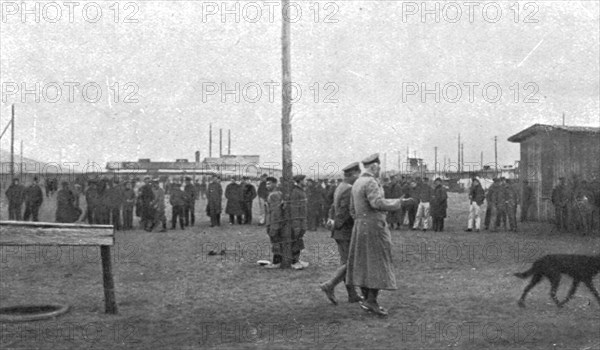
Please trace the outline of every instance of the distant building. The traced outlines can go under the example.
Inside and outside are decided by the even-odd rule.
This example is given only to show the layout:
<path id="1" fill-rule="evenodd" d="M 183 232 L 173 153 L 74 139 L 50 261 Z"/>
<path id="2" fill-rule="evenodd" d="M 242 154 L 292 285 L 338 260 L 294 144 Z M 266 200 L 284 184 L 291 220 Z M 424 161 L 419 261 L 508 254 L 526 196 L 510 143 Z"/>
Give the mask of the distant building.
<path id="1" fill-rule="evenodd" d="M 510 142 L 520 143 L 520 179 L 528 180 L 533 189 L 535 198 L 535 207 L 533 211 L 536 219 L 544 221 L 554 217 L 551 195 L 554 187 L 558 182 L 558 177 L 572 178 L 576 176 L 580 179 L 584 179 L 589 181 L 600 178 L 600 128 L 594 127 L 566 126 L 536 124 L 508 138 Z"/>
<path id="2" fill-rule="evenodd" d="M 201 162 L 191 162 L 186 159 L 177 159 L 173 162 L 165 161 L 152 161 L 146 158 L 133 161 L 107 162 L 106 168 L 109 172 L 123 174 L 127 174 L 140 177 L 147 174 L 151 176 L 165 177 L 172 176 L 204 176 L 214 174 L 218 174 L 224 179 L 228 179 L 232 176 L 248 176 L 252 178 L 257 178 L 264 173 L 275 176 L 281 176 L 282 171 L 269 163 L 261 164 L 259 155 L 224 155 L 221 157 L 207 157 Z"/>

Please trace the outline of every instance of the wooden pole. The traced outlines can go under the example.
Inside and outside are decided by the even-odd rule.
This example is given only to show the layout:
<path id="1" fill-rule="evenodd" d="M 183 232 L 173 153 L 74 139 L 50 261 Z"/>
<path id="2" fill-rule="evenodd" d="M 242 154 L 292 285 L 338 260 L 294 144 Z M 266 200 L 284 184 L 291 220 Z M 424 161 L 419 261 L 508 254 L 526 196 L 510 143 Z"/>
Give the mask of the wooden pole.
<path id="1" fill-rule="evenodd" d="M 291 43 L 291 24 L 289 20 L 289 13 L 282 12 L 282 97 L 282 159 L 283 195 L 284 201 L 288 203 L 284 207 L 284 217 L 285 219 L 282 232 L 282 256 L 281 269 L 290 268 L 292 261 L 292 257 L 291 244 L 292 236 L 291 219 L 292 221 L 290 204 L 292 188 L 292 154 L 291 121 L 290 119 L 292 106 L 291 101 L 291 87 Z M 289 9 L 289 0 L 282 0 L 282 9 Z"/>
<path id="2" fill-rule="evenodd" d="M 438 169 L 438 165 L 437 154 L 438 146 L 434 147 L 434 154 L 435 152 L 434 161 L 434 177 L 437 176 Z"/>
<path id="3" fill-rule="evenodd" d="M 15 115 L 15 107 L 12 103 L 11 112 L 11 153 L 10 170 L 11 178 L 14 178 L 14 171 L 15 173 L 14 164 L 14 136 L 15 132 L 14 129 L 15 121 L 14 123 Z"/>
<path id="4" fill-rule="evenodd" d="M 20 145 L 20 174 L 21 180 L 22 182 L 23 172 L 23 140 L 21 140 Z"/>
<path id="5" fill-rule="evenodd" d="M 114 283 L 112 271 L 110 246 L 104 245 L 100 245 L 102 265 L 103 277 L 103 282 L 105 301 L 105 313 L 112 314 L 117 314 L 118 312 L 116 303 Z"/>
<path id="6" fill-rule="evenodd" d="M 459 174 L 461 170 L 461 162 L 460 145 L 461 145 L 460 140 L 460 132 L 458 135 L 458 155 L 457 160 L 458 158 L 457 164 L 457 168 Z"/>
<path id="7" fill-rule="evenodd" d="M 495 169 L 496 177 L 498 176 L 497 171 L 498 173 L 498 168 L 497 151 L 497 136 L 495 136 L 494 139 L 494 143 L 495 161 Z"/>

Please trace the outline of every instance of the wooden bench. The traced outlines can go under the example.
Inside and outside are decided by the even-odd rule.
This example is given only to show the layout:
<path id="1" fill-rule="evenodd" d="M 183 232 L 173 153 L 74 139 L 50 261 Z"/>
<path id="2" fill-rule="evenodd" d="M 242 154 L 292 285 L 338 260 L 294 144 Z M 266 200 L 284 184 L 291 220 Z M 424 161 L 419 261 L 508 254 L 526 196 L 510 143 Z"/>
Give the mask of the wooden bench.
<path id="1" fill-rule="evenodd" d="M 111 248 L 114 244 L 114 229 L 112 225 L 90 225 L 40 222 L 0 221 L 0 246 L 100 246 L 101 259 L 103 274 L 103 282 L 105 302 L 105 312 L 109 314 L 117 314 L 117 309 L 115 295 L 111 261 Z"/>

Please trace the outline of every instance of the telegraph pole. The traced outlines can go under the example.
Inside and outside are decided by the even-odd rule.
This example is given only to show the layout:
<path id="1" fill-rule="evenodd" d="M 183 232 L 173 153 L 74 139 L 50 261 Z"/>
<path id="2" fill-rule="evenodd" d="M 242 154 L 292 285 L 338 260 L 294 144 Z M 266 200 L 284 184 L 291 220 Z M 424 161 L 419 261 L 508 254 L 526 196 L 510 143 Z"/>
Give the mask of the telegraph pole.
<path id="1" fill-rule="evenodd" d="M 209 126 L 209 158 L 212 158 L 212 123 L 210 123 Z"/>
<path id="2" fill-rule="evenodd" d="M 291 99 L 291 91 L 285 91 L 291 87 L 291 24 L 289 20 L 289 12 L 287 15 L 284 10 L 282 13 L 282 116 L 281 124 L 282 128 L 282 149 L 283 191 L 284 209 L 283 214 L 285 219 L 282 234 L 282 261 L 280 266 L 283 269 L 291 267 L 292 255 L 291 247 L 292 235 L 291 230 L 292 218 L 290 205 L 292 188 L 292 150 L 291 127 L 291 122 L 290 118 L 292 106 Z M 289 0 L 282 0 L 282 9 L 289 9 Z"/>
<path id="3" fill-rule="evenodd" d="M 14 136 L 15 132 L 14 130 L 15 120 L 14 122 L 15 116 L 15 108 L 14 104 L 12 104 L 11 113 L 11 153 L 10 170 L 11 178 L 14 178 L 15 169 L 14 168 Z"/>
<path id="4" fill-rule="evenodd" d="M 437 176 L 438 167 L 437 166 L 438 163 L 437 158 L 437 154 L 438 146 L 434 147 L 434 154 L 435 152 L 434 161 L 434 177 Z"/>
<path id="5" fill-rule="evenodd" d="M 495 162 L 495 169 L 496 175 L 497 177 L 498 167 L 497 148 L 497 136 L 495 136 L 494 139 L 494 144 Z"/>

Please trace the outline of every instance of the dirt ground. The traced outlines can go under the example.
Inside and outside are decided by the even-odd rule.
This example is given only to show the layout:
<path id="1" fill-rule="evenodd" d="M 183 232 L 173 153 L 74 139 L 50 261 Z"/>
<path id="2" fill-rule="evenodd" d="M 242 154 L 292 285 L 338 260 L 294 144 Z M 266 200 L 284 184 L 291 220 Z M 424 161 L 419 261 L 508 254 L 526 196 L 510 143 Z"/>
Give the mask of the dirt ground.
<path id="1" fill-rule="evenodd" d="M 600 349 L 600 306 L 583 285 L 567 305 L 560 310 L 550 301 L 548 281 L 543 282 L 530 292 L 525 310 L 515 304 L 527 282 L 514 277 L 512 273 L 526 270 L 535 258 L 548 253 L 600 254 L 600 235 L 590 236 L 556 233 L 550 224 L 528 223 L 520 225 L 518 233 L 465 232 L 468 202 L 465 194 L 451 194 L 445 232 L 393 231 L 393 254 L 398 290 L 380 292 L 380 302 L 391 314 L 385 319 L 363 311 L 355 304 L 347 304 L 343 285 L 335 289 L 340 305 L 331 305 L 317 285 L 331 277 L 339 263 L 337 248 L 325 229 L 307 233 L 302 259 L 311 264 L 306 270 L 267 270 L 256 265 L 256 260 L 270 258 L 270 248 L 264 226 L 229 226 L 224 215 L 221 228 L 210 228 L 207 217 L 202 214 L 203 201 L 197 205 L 197 224 L 190 229 L 148 233 L 140 230 L 116 233 L 116 245 L 113 249 L 113 263 L 119 312 L 116 316 L 104 314 L 101 267 L 98 248 L 66 247 L 2 247 L 0 253 L 0 306 L 42 303 L 61 303 L 70 305 L 71 311 L 55 319 L 32 322 L 1 324 L 0 345 L 3 349 L 79 349 L 83 348 L 188 349 L 214 348 L 221 349 L 269 348 L 278 349 L 447 349 Z M 50 200 L 43 208 L 41 220 L 53 220 Z M 570 279 L 565 276 L 558 295 L 562 299 L 570 285 Z M 207 256 L 208 251 L 226 249 L 224 256 Z M 597 275 L 595 285 L 600 288 Z"/>

